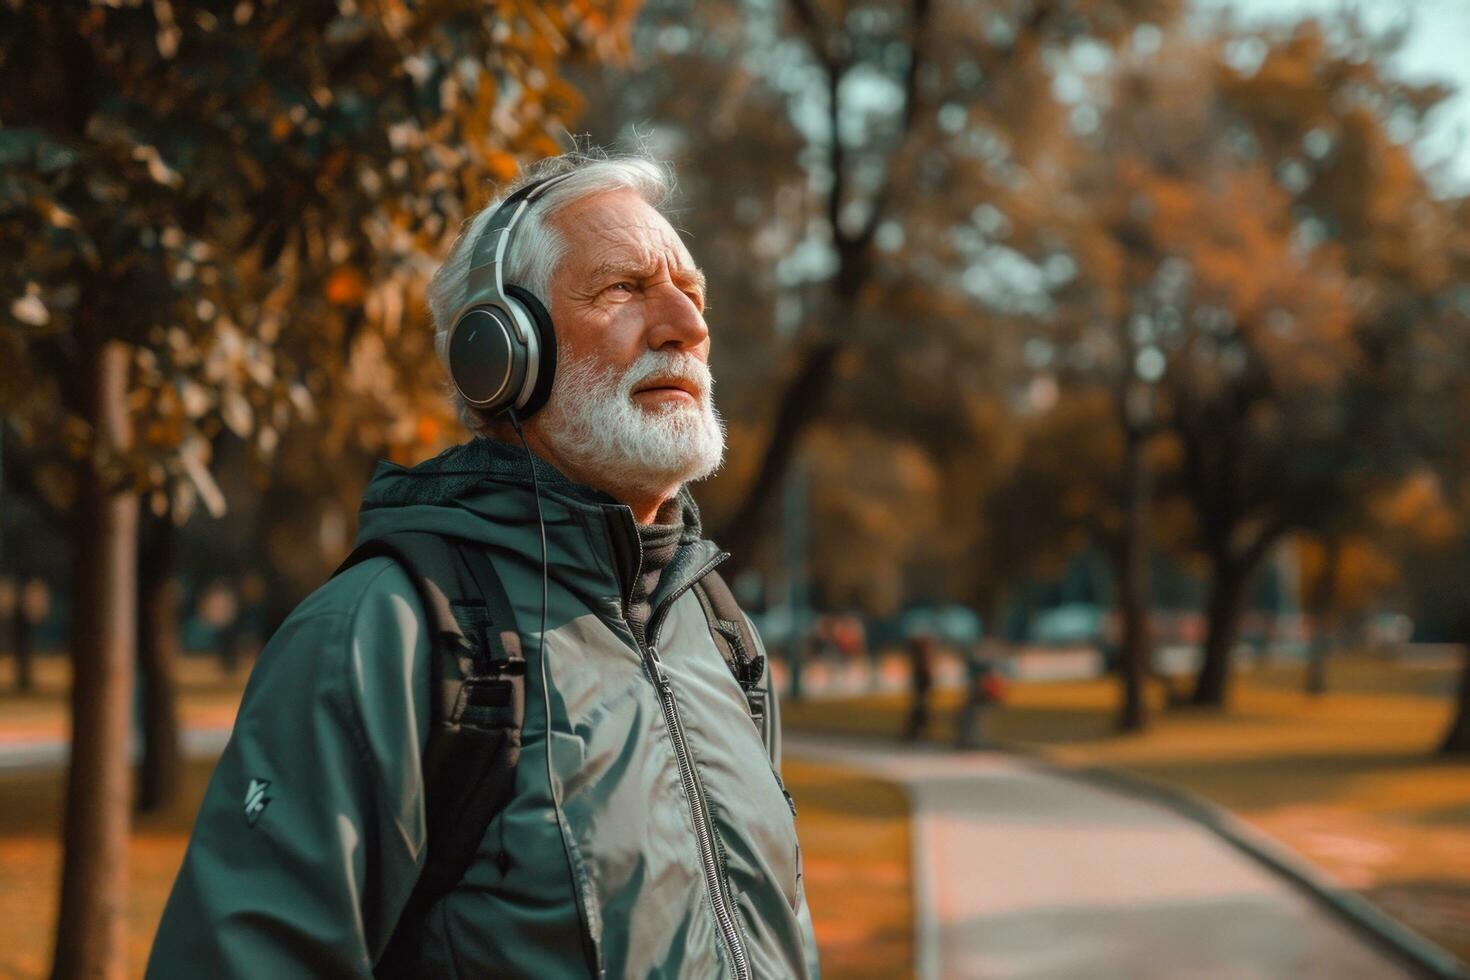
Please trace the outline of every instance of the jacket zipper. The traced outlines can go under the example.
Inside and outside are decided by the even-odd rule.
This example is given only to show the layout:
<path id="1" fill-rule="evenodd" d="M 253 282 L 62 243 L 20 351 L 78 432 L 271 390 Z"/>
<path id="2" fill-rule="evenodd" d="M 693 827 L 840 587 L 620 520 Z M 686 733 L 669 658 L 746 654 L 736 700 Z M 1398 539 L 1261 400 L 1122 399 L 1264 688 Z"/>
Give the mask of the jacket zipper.
<path id="1" fill-rule="evenodd" d="M 650 644 L 656 643 L 665 618 L 673 603 L 716 567 L 729 557 L 729 553 L 720 551 L 713 556 L 695 573 L 664 597 L 656 609 L 652 609 L 645 632 Z"/>
<path id="2" fill-rule="evenodd" d="M 648 635 L 650 639 L 645 652 L 646 667 L 659 693 L 663 712 L 674 746 L 682 784 L 691 809 L 704 874 L 721 935 L 727 947 L 736 980 L 750 980 L 749 960 L 739 930 L 728 889 L 716 852 L 715 832 L 702 786 L 691 760 L 682 724 L 669 680 L 660 661 L 656 644 L 665 614 L 677 598 L 728 556 L 722 552 L 715 556 L 685 583 L 670 593 L 650 615 Z"/>
<path id="3" fill-rule="evenodd" d="M 701 785 L 690 758 L 683 730 L 669 680 L 659 659 L 656 645 L 649 645 L 646 660 L 660 696 L 663 711 L 674 745 L 682 783 L 692 811 L 704 873 L 720 931 L 729 951 L 736 980 L 746 980 L 750 976 L 747 956 L 715 852 L 714 831 Z"/>

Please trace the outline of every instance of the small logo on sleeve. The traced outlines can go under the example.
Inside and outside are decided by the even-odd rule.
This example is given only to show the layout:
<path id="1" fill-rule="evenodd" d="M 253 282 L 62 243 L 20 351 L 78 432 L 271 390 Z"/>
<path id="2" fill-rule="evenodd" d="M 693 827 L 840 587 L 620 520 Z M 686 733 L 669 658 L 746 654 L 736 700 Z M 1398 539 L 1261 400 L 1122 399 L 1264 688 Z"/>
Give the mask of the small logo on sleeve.
<path id="1" fill-rule="evenodd" d="M 244 811 L 248 825 L 253 828 L 272 799 L 266 792 L 271 784 L 269 780 L 261 780 L 251 778 L 245 798 Z"/>

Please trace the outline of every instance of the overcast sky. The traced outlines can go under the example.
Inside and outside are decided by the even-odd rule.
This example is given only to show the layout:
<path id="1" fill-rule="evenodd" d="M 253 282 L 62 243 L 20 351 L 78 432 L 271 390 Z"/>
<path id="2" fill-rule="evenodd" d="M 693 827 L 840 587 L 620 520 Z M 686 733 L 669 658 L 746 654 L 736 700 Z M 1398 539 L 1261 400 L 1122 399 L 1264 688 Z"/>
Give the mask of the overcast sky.
<path id="1" fill-rule="evenodd" d="M 1192 0 L 1197 10 L 1204 13 L 1223 11 L 1249 25 L 1281 23 L 1316 14 L 1329 14 L 1346 8 L 1359 10 L 1370 27 L 1378 28 L 1408 22 L 1409 30 L 1405 43 L 1391 64 L 1392 71 L 1407 80 L 1445 82 L 1459 90 L 1430 116 L 1429 134 L 1417 151 L 1422 164 L 1443 169 L 1443 176 L 1435 182 L 1444 192 L 1470 193 L 1470 0 Z"/>

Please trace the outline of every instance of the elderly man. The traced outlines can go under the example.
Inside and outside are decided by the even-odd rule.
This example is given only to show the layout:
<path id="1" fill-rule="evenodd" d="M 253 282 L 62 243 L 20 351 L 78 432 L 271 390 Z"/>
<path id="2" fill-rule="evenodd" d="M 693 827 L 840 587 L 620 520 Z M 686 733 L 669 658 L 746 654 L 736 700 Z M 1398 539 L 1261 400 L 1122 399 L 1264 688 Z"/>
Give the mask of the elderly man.
<path id="1" fill-rule="evenodd" d="M 703 535 L 686 483 L 713 473 L 723 457 L 724 432 L 712 403 L 703 276 L 660 209 L 670 192 L 668 172 L 649 160 L 571 154 L 543 162 L 500 203 L 474 216 L 431 285 L 430 301 L 461 416 L 477 437 L 409 470 L 383 463 L 364 496 L 355 556 L 290 616 L 259 657 L 233 735 L 213 777 L 149 961 L 149 976 L 802 977 L 818 972 L 790 800 L 780 783 L 777 715 L 758 641 L 713 570 L 723 556 Z"/>

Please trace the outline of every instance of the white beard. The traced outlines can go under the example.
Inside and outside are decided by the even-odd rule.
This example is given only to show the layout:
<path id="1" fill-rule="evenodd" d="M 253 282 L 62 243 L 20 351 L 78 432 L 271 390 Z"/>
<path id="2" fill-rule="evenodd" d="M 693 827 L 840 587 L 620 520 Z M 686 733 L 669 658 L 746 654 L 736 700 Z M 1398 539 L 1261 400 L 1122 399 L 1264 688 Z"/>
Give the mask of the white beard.
<path id="1" fill-rule="evenodd" d="M 713 381 L 705 362 L 690 354 L 649 351 L 618 377 L 610 368 L 596 369 L 587 358 L 559 364 L 549 401 L 541 420 L 542 435 L 559 456 L 579 472 L 597 474 L 600 484 L 655 494 L 713 474 L 722 462 L 725 443 L 724 425 L 712 402 Z M 699 401 L 692 405 L 679 398 L 645 410 L 632 400 L 633 389 L 653 376 L 677 378 L 696 384 Z"/>

